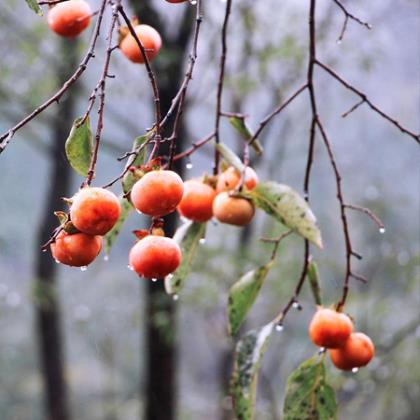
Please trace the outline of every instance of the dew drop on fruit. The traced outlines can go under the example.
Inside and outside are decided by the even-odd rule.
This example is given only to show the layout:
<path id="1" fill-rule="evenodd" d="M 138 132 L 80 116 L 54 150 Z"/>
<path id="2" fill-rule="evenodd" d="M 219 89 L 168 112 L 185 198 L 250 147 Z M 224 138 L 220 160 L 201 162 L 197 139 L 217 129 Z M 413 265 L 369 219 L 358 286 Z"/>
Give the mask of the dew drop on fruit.
<path id="1" fill-rule="evenodd" d="M 85 271 L 87 270 L 87 266 L 83 266 L 79 268 L 81 269 L 80 270 L 84 272 Z"/>
<path id="2" fill-rule="evenodd" d="M 157 280 L 157 278 L 152 278 L 152 280 L 151 278 L 152 282 L 156 282 Z"/>
<path id="3" fill-rule="evenodd" d="M 43 254 L 44 253 L 47 252 L 47 249 L 42 249 Z"/>
<path id="4" fill-rule="evenodd" d="M 382 226 L 379 230 L 380 235 L 381 234 L 384 234 L 386 231 L 387 230 L 383 227 Z"/>
<path id="5" fill-rule="evenodd" d="M 109 261 L 109 256 L 107 255 L 104 256 L 104 261 Z"/>
<path id="6" fill-rule="evenodd" d="M 188 162 L 186 165 L 186 169 L 190 170 L 194 167 L 193 166 L 192 162 Z M 191 0 L 191 4 L 196 4 L 196 2 L 193 3 Z"/>
<path id="7" fill-rule="evenodd" d="M 196 5 L 197 4 L 197 0 L 189 0 L 189 3 L 192 5 Z"/>
<path id="8" fill-rule="evenodd" d="M 128 265 L 127 264 L 127 268 L 131 271 L 133 271 L 134 270 L 132 266 Z"/>
<path id="9" fill-rule="evenodd" d="M 58 264 L 60 264 L 60 261 L 56 259 L 55 258 L 55 263 Z"/>
<path id="10" fill-rule="evenodd" d="M 324 353 L 326 350 L 326 348 L 324 347 L 320 347 L 318 351 L 318 353 L 319 355 Z"/>
<path id="11" fill-rule="evenodd" d="M 176 294 L 173 295 L 173 300 L 176 301 L 179 299 L 179 296 Z"/>
<path id="12" fill-rule="evenodd" d="M 357 373 L 359 369 L 360 368 L 355 367 L 354 368 L 353 367 L 351 371 L 353 372 L 351 373 Z"/>
<path id="13" fill-rule="evenodd" d="M 279 332 L 283 331 L 284 327 L 282 324 L 277 324 L 275 328 L 275 330 Z"/>
<path id="14" fill-rule="evenodd" d="M 168 274 L 166 278 L 169 280 L 171 280 L 173 278 L 173 274 L 169 274 L 169 276 Z"/>
<path id="15" fill-rule="evenodd" d="M 199 241 L 200 244 L 205 244 L 206 243 L 206 239 L 205 238 L 201 238 Z"/>

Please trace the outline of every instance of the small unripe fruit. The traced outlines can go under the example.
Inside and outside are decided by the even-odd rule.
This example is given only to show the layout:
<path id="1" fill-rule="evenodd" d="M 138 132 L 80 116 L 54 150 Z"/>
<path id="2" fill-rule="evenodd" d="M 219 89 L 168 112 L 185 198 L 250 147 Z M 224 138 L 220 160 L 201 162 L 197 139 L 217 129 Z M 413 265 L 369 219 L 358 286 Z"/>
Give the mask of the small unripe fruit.
<path id="1" fill-rule="evenodd" d="M 309 335 L 312 341 L 318 346 L 328 348 L 338 348 L 342 346 L 351 334 L 353 327 L 352 321 L 347 315 L 328 308 L 320 308 L 314 315 L 309 326 Z"/>
<path id="2" fill-rule="evenodd" d="M 129 266 L 142 277 L 156 279 L 164 277 L 176 270 L 180 263 L 182 254 L 179 246 L 173 239 L 165 237 L 150 235 L 137 242 L 131 250 L 129 254 Z"/>
<path id="3" fill-rule="evenodd" d="M 87 2 L 83 0 L 71 0 L 57 4 L 49 10 L 47 19 L 49 27 L 58 34 L 64 37 L 72 38 L 78 35 L 89 26 L 92 14 L 91 8 Z"/>
<path id="4" fill-rule="evenodd" d="M 241 174 L 235 167 L 230 167 L 222 173 L 219 176 L 216 189 L 218 193 L 225 191 L 233 190 L 237 187 L 240 182 L 241 178 Z M 244 186 L 249 190 L 254 189 L 258 182 L 258 177 L 255 171 L 251 167 L 247 167 L 245 170 Z"/>
<path id="5" fill-rule="evenodd" d="M 94 236 L 83 233 L 69 234 L 64 231 L 62 231 L 57 237 L 54 243 L 52 243 L 50 247 L 53 256 L 57 261 L 69 266 L 78 267 L 87 266 L 96 258 L 100 251 L 102 246 L 102 236 Z"/>
<path id="6" fill-rule="evenodd" d="M 132 203 L 137 210 L 147 215 L 155 217 L 160 217 L 168 214 L 174 211 L 182 199 L 184 188 L 183 181 L 177 173 L 169 170 L 159 170 L 157 171 L 148 172 L 140 180 L 136 182 L 131 191 L 130 197 Z"/>
<path id="7" fill-rule="evenodd" d="M 114 226 L 120 215 L 121 210 L 119 200 L 112 192 L 102 188 L 89 187 L 81 189 L 72 199 L 70 211 L 70 218 L 75 227 L 82 232 L 92 235 L 105 235 Z"/>
<path id="8" fill-rule="evenodd" d="M 341 348 L 329 350 L 330 357 L 333 364 L 339 369 L 348 371 L 353 369 L 362 367 L 368 364 L 374 355 L 374 346 L 370 338 L 366 335 L 357 331 L 356 333 L 352 333 Z"/>
<path id="9" fill-rule="evenodd" d="M 151 26 L 142 24 L 134 27 L 135 32 L 145 50 L 148 60 L 151 61 L 155 58 L 162 45 L 162 39 L 158 32 Z M 123 39 L 120 44 L 120 48 L 123 54 L 134 63 L 144 63 L 144 59 L 136 40 L 129 32 Z"/>
<path id="10" fill-rule="evenodd" d="M 250 201 L 243 198 L 231 197 L 228 192 L 222 192 L 215 197 L 213 204 L 213 214 L 220 222 L 240 226 L 247 225 L 253 218 L 255 211 L 253 204 Z"/>
<path id="11" fill-rule="evenodd" d="M 189 180 L 184 183 L 184 191 L 182 199 L 178 206 L 178 210 L 181 215 L 196 222 L 204 222 L 210 220 L 213 216 L 213 210 L 212 208 L 214 199 L 216 195 L 216 191 L 212 187 L 197 180 Z"/>

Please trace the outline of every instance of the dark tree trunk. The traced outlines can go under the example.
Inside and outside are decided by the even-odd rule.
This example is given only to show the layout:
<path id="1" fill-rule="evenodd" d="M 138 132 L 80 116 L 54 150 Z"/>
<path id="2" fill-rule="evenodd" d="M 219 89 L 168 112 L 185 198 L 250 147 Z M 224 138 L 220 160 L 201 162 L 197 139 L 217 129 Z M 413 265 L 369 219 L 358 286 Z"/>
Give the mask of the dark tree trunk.
<path id="1" fill-rule="evenodd" d="M 165 293 L 163 281 L 155 282 L 148 282 L 146 288 L 147 299 L 146 308 L 146 332 L 148 343 L 146 359 L 147 370 L 144 420 L 174 420 L 176 416 L 176 315 L 175 302 Z M 163 116 L 170 107 L 173 98 L 177 93 L 184 74 L 188 45 L 194 22 L 194 8 L 187 5 L 177 34 L 170 38 L 156 11 L 152 7 L 150 1 L 146 0 L 141 2 L 135 1 L 131 2 L 136 15 L 140 17 L 142 22 L 152 25 L 161 33 L 164 40 L 163 48 L 160 54 L 170 53 L 161 62 L 158 57 L 153 66 L 159 87 L 162 112 Z M 165 234 L 172 237 L 176 229 L 177 221 L 176 213 L 165 218 Z M 177 150 L 181 150 L 185 141 L 185 131 L 181 124 L 180 130 L 177 142 Z M 181 162 L 177 162 L 174 169 L 182 176 L 183 167 Z M 167 155 L 169 146 L 165 143 L 160 150 L 160 154 Z M 162 325 L 156 322 L 158 315 L 161 320 L 163 315 L 167 321 Z"/>
<path id="2" fill-rule="evenodd" d="M 74 88 L 69 95 L 63 98 L 52 120 L 52 140 L 50 156 L 51 170 L 48 180 L 50 181 L 48 190 L 44 201 L 45 205 L 37 236 L 36 249 L 38 256 L 35 267 L 36 289 L 38 298 L 36 308 L 37 334 L 41 369 L 44 385 L 46 416 L 49 420 L 66 420 L 70 418 L 64 368 L 64 358 L 63 343 L 60 320 L 60 309 L 59 300 L 56 288 L 56 278 L 57 266 L 49 252 L 41 253 L 40 244 L 47 242 L 53 230 L 57 225 L 57 220 L 53 212 L 62 208 L 63 204 L 61 198 L 68 195 L 70 183 L 70 170 L 64 154 L 64 143 L 68 135 L 74 116 L 75 93 Z M 60 57 L 60 64 L 56 70 L 58 85 L 62 85 L 77 65 L 77 44 L 73 41 L 61 40 L 58 49 Z"/>

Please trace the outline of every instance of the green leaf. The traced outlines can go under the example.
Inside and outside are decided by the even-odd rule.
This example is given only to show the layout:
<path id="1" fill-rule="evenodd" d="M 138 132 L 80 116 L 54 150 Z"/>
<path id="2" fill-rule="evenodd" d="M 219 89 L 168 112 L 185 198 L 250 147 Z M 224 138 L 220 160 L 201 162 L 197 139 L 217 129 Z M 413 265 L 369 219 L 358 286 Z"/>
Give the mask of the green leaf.
<path id="1" fill-rule="evenodd" d="M 321 297 L 321 292 L 319 282 L 319 274 L 316 262 L 314 261 L 310 261 L 308 265 L 307 273 L 314 298 L 315 302 L 318 306 L 322 304 Z"/>
<path id="2" fill-rule="evenodd" d="M 231 393 L 234 405 L 234 412 L 239 420 L 252 420 L 254 417 L 254 411 L 258 373 L 262 357 L 274 326 L 272 322 L 259 329 L 250 331 L 237 343 L 235 351 L 234 366 L 231 383 Z"/>
<path id="3" fill-rule="evenodd" d="M 326 375 L 324 363 L 318 356 L 314 356 L 301 364 L 289 377 L 287 383 L 283 415 L 283 420 L 333 420 L 337 419 L 337 407 L 334 390 L 326 381 Z"/>
<path id="4" fill-rule="evenodd" d="M 188 222 L 179 227 L 174 236 L 174 239 L 180 247 L 182 252 L 182 260 L 177 270 L 165 278 L 165 288 L 167 293 L 173 295 L 177 294 L 181 290 L 188 275 L 191 269 L 192 263 L 198 247 L 200 239 L 205 235 L 206 223 Z"/>
<path id="5" fill-rule="evenodd" d="M 150 133 L 146 134 L 138 137 L 134 140 L 132 150 L 136 150 L 141 147 L 142 147 L 135 159 L 130 162 L 128 166 L 139 166 L 145 163 L 146 156 L 147 152 L 147 148 L 143 146 L 150 138 Z M 128 193 L 139 178 L 132 172 L 128 171 L 125 175 L 122 183 L 124 192 Z"/>
<path id="6" fill-rule="evenodd" d="M 42 16 L 43 15 L 41 7 L 38 4 L 37 0 L 25 0 L 28 5 L 38 16 Z"/>
<path id="7" fill-rule="evenodd" d="M 93 143 L 89 117 L 81 124 L 83 117 L 79 117 L 74 122 L 65 144 L 65 149 L 68 161 L 74 170 L 82 176 L 87 176 L 89 169 L 93 153 Z"/>
<path id="8" fill-rule="evenodd" d="M 289 228 L 293 230 L 322 249 L 322 242 L 321 233 L 317 225 L 315 217 L 305 200 L 289 186 L 270 181 L 258 183 L 254 189 L 245 193 L 246 197 L 251 198 L 257 206 Z"/>
<path id="9" fill-rule="evenodd" d="M 268 272 L 271 267 L 272 263 L 270 263 L 248 272 L 239 279 L 229 290 L 228 305 L 228 327 L 230 335 L 235 335 L 238 331 L 246 316 L 256 299 L 262 286 Z"/>
<path id="10" fill-rule="evenodd" d="M 242 172 L 244 169 L 244 165 L 240 158 L 232 151 L 229 147 L 222 143 L 217 143 L 219 144 L 215 144 L 216 149 L 218 150 L 223 157 L 228 163 L 239 171 Z"/>
<path id="11" fill-rule="evenodd" d="M 229 121 L 231 124 L 239 133 L 245 140 L 249 141 L 253 136 L 246 124 L 244 120 L 244 118 L 234 116 L 229 118 Z M 258 139 L 255 139 L 251 144 L 251 145 L 254 149 L 257 155 L 261 155 L 263 152 L 263 148 L 261 144 Z"/>
<path id="12" fill-rule="evenodd" d="M 112 247 L 118 236 L 124 223 L 128 216 L 130 212 L 133 208 L 131 204 L 127 199 L 122 196 L 119 197 L 120 202 L 121 210 L 120 216 L 113 228 L 105 235 L 104 240 L 104 247 L 105 255 L 108 256 Z"/>

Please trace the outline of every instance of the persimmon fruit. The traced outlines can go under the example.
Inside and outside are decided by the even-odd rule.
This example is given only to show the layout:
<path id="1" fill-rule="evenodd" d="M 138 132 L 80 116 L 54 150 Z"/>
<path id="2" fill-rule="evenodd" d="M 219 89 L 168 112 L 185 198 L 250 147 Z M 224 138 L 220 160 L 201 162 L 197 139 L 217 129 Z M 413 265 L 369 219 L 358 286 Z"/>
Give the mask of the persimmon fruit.
<path id="1" fill-rule="evenodd" d="M 360 332 L 356 332 L 351 334 L 342 347 L 329 350 L 330 357 L 333 364 L 339 369 L 347 371 L 367 365 L 373 357 L 375 351 L 373 341 L 365 334 Z"/>
<path id="2" fill-rule="evenodd" d="M 90 6 L 85 0 L 70 0 L 57 4 L 48 11 L 47 21 L 50 28 L 58 34 L 64 37 L 72 38 L 77 36 L 88 27 L 91 19 L 92 13 Z"/>
<path id="3" fill-rule="evenodd" d="M 59 262 L 69 266 L 78 267 L 86 266 L 93 262 L 101 250 L 102 244 L 102 237 L 98 235 L 94 236 L 83 233 L 69 234 L 65 231 L 61 231 L 54 242 L 50 246 L 53 257 Z"/>
<path id="4" fill-rule="evenodd" d="M 154 279 L 162 278 L 176 270 L 180 263 L 182 254 L 179 246 L 173 239 L 161 236 L 149 235 L 139 241 L 134 245 L 129 254 L 129 264 L 136 273 L 143 277 Z"/>
<path id="5" fill-rule="evenodd" d="M 249 200 L 242 198 L 230 196 L 228 192 L 221 192 L 215 198 L 213 204 L 213 214 L 220 222 L 240 226 L 247 225 L 253 218 L 255 211 L 254 205 Z"/>
<path id="6" fill-rule="evenodd" d="M 213 216 L 213 202 L 217 192 L 210 186 L 198 180 L 189 180 L 184 183 L 184 191 L 182 199 L 178 206 L 179 213 L 186 218 L 198 222 L 204 222 L 210 220 Z"/>
<path id="7" fill-rule="evenodd" d="M 314 315 L 309 326 L 309 335 L 312 341 L 318 346 L 328 348 L 338 348 L 342 346 L 351 334 L 353 329 L 353 324 L 351 320 L 347 315 L 328 308 L 320 308 Z"/>
<path id="8" fill-rule="evenodd" d="M 180 176 L 175 172 L 168 170 L 159 170 L 146 173 L 142 178 L 135 183 L 131 191 L 130 197 L 132 203 L 137 210 L 147 215 L 155 217 L 160 217 L 169 214 L 175 210 L 183 197 L 184 188 L 184 184 Z"/>
<path id="9" fill-rule="evenodd" d="M 219 176 L 216 189 L 218 193 L 225 191 L 233 190 L 237 187 L 240 182 L 241 178 L 241 174 L 235 167 L 230 167 L 222 173 Z M 246 167 L 245 172 L 244 186 L 249 190 L 252 190 L 257 185 L 258 181 L 258 177 L 255 171 L 250 167 Z"/>
<path id="10" fill-rule="evenodd" d="M 120 215 L 121 210 L 119 201 L 115 194 L 103 188 L 92 187 L 88 187 L 82 189 L 74 195 L 70 209 L 70 217 L 72 222 L 77 229 L 84 233 L 92 235 L 105 235 L 114 226 Z"/>
<path id="11" fill-rule="evenodd" d="M 172 3 L 182 3 L 187 1 L 189 0 L 166 0 L 167 2 Z"/>
<path id="12" fill-rule="evenodd" d="M 141 24 L 134 27 L 135 33 L 142 44 L 145 50 L 148 60 L 151 61 L 155 58 L 162 45 L 162 40 L 158 31 L 149 25 Z M 144 63 L 144 58 L 135 38 L 131 33 L 128 33 L 122 40 L 120 44 L 120 48 L 123 54 L 130 60 L 135 63 Z"/>

